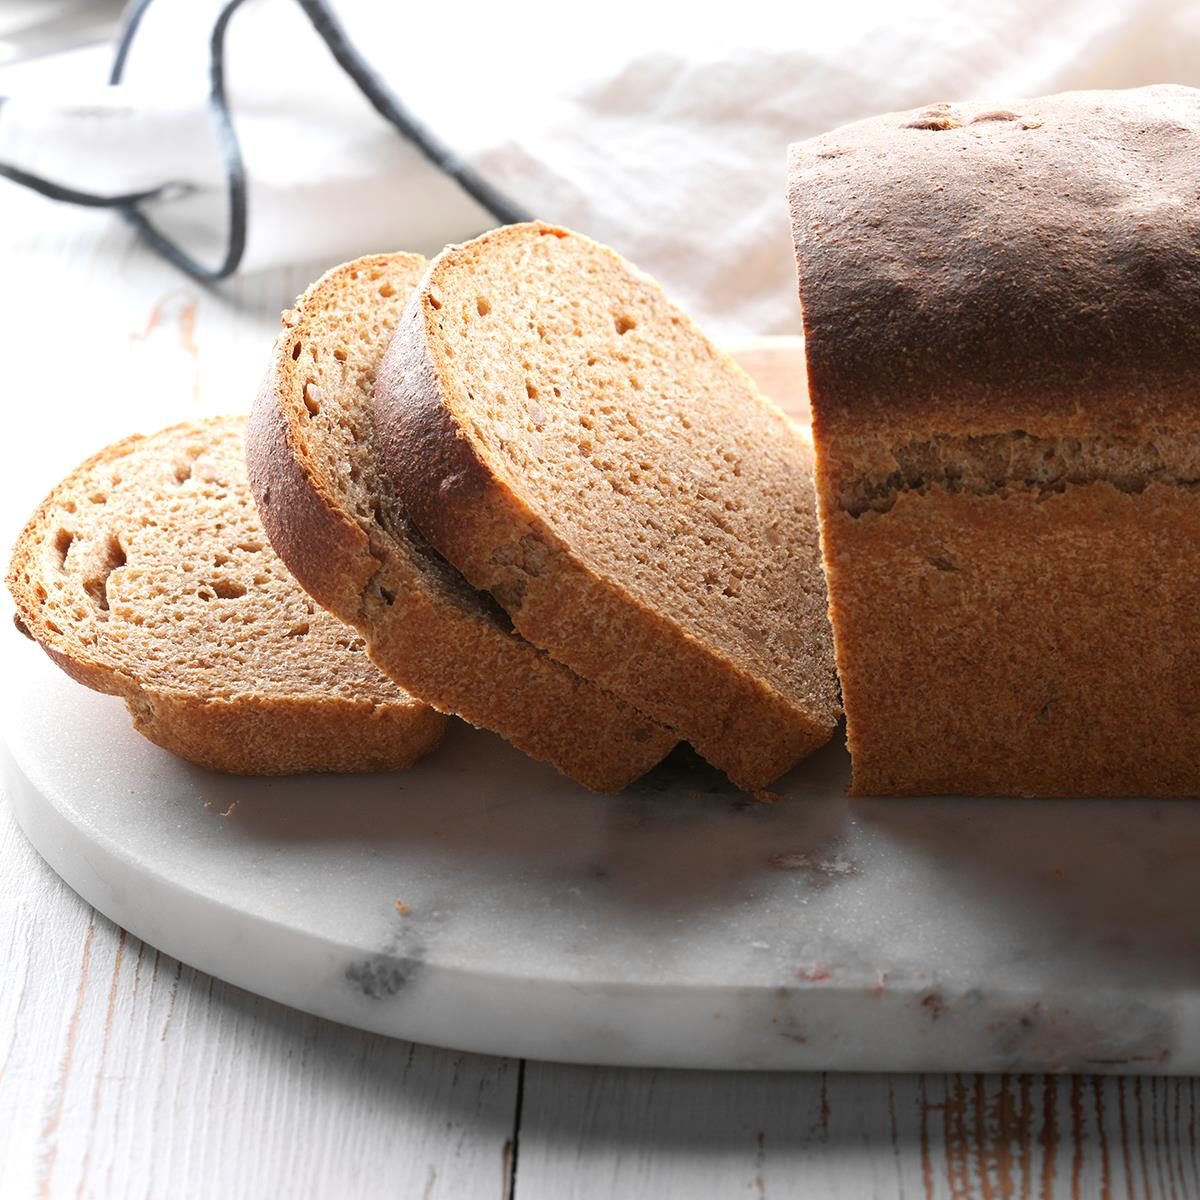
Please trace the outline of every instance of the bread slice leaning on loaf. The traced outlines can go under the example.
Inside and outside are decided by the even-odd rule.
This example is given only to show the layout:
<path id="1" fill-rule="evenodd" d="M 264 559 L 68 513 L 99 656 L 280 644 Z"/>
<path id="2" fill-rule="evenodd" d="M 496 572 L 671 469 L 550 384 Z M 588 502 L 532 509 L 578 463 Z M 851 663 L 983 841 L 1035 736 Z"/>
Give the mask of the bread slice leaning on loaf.
<path id="1" fill-rule="evenodd" d="M 244 418 L 224 418 L 176 426 L 149 437 L 132 437 L 105 449 L 74 471 L 50 493 L 24 529 L 13 554 L 8 583 L 16 602 L 18 623 L 66 673 L 91 688 L 124 697 L 140 732 L 160 746 L 204 767 L 245 774 L 385 770 L 409 766 L 439 742 L 447 719 L 394 685 L 370 663 L 360 637 L 316 606 L 300 588 L 268 545 L 244 475 Z"/>
<path id="2" fill-rule="evenodd" d="M 839 712 L 814 507 L 811 448 L 801 433 L 654 283 L 603 246 L 562 229 L 535 223 L 499 229 L 438 256 L 402 318 L 376 385 L 376 426 L 383 459 L 408 512 L 424 534 L 475 585 L 493 593 L 520 632 L 581 674 L 627 698 L 671 727 L 744 789 L 759 790 L 829 738 Z"/>
<path id="3" fill-rule="evenodd" d="M 401 311 L 428 264 L 416 255 L 396 254 L 368 257 L 333 269 L 309 289 L 284 317 L 271 368 L 254 407 L 247 447 L 251 483 L 273 545 L 312 597 L 364 634 L 372 658 L 387 674 L 430 704 L 498 733 L 519 748 L 596 791 L 617 791 L 657 763 L 677 739 L 633 706 L 575 674 L 514 632 L 506 615 L 441 558 L 412 527 L 388 479 L 377 467 L 371 400 L 376 373 Z"/>

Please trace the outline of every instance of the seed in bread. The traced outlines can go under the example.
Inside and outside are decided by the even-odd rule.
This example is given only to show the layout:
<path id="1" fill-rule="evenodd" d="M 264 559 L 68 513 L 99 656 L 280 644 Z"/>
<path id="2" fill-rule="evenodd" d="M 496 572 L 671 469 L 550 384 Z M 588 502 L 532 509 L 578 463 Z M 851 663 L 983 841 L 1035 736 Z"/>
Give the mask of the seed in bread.
<path id="1" fill-rule="evenodd" d="M 387 680 L 369 661 L 361 637 L 323 611 L 300 589 L 268 544 L 244 475 L 244 418 L 224 418 L 176 426 L 149 437 L 132 437 L 105 449 L 70 474 L 37 509 L 16 545 L 8 578 L 20 625 L 70 676 L 94 689 L 124 697 L 139 731 L 162 747 L 204 767 L 245 774 L 385 770 L 409 766 L 439 742 L 447 719 Z"/>
<path id="2" fill-rule="evenodd" d="M 810 447 L 802 435 L 654 284 L 605 247 L 560 228 L 534 223 L 499 229 L 438 256 L 401 321 L 376 384 L 376 421 L 380 451 L 406 510 L 425 536 L 476 586 L 489 590 L 509 613 L 517 630 L 573 669 L 652 713 L 747 790 L 761 789 L 829 738 L 839 713 L 824 585 L 817 547 Z"/>
<path id="3" fill-rule="evenodd" d="M 1200 91 L 1153 86 L 1125 92 L 1079 92 L 1015 102 L 954 104 L 872 118 L 791 147 L 789 192 L 808 358 L 824 551 L 856 793 L 1176 795 L 1200 793 L 1200 405 L 1200 174 Z"/>
<path id="4" fill-rule="evenodd" d="M 476 591 L 426 543 L 407 518 L 386 475 L 378 469 L 371 406 L 376 372 L 401 311 L 428 264 L 416 255 L 397 254 L 367 257 L 334 269 L 312 286 L 288 313 L 252 417 L 247 449 L 250 478 L 271 543 L 313 598 L 364 634 L 372 658 L 387 674 L 435 707 L 497 732 L 519 748 L 596 791 L 617 791 L 657 763 L 677 741 L 669 731 L 622 700 L 580 677 L 522 638 L 490 597 Z"/>

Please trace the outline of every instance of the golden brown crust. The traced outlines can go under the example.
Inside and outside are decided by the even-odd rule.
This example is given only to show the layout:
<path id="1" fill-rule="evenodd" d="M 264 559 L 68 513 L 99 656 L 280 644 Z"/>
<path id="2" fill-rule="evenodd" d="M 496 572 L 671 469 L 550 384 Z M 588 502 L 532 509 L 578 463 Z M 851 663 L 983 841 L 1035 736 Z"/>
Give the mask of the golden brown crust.
<path id="1" fill-rule="evenodd" d="M 1139 417 L 1148 406 L 1191 404 L 1200 349 L 1200 277 L 1194 249 L 1200 239 L 1200 199 L 1196 186 L 1196 152 L 1200 139 L 1200 91 L 1162 85 L 1125 91 L 1086 91 L 998 104 L 951 104 L 869 118 L 790 147 L 789 193 L 812 392 L 824 398 L 818 418 L 836 405 L 879 420 L 990 422 L 993 407 L 1018 400 L 1033 410 L 1069 417 L 1080 403 Z"/>
<path id="2" fill-rule="evenodd" d="M 957 105 L 874 118 L 792 147 L 789 191 L 805 327 L 825 565 L 857 794 L 1191 795 L 1200 792 L 1200 626 L 1190 599 L 1200 586 L 1196 362 L 1200 360 L 1200 211 L 1194 161 L 1200 138 L 1200 92 L 1156 86 L 1127 92 L 1083 92 L 1003 104 Z"/>
<path id="3" fill-rule="evenodd" d="M 375 269 L 395 281 L 395 291 L 373 301 L 380 322 L 395 320 L 413 283 L 414 256 L 398 255 L 359 260 L 331 271 L 309 289 L 286 318 L 268 378 L 256 403 L 248 449 L 250 477 L 271 542 L 316 599 L 364 634 L 373 660 L 390 676 L 435 707 L 496 732 L 533 757 L 546 761 L 586 786 L 599 791 L 617 791 L 657 763 L 677 741 L 671 733 L 623 701 L 577 675 L 514 633 L 489 603 L 431 551 L 401 517 L 389 517 L 380 502 L 371 518 L 358 518 L 350 511 L 350 500 L 321 469 L 313 427 L 304 413 L 304 348 L 321 339 L 319 320 L 346 303 L 354 271 L 368 278 Z M 361 370 L 374 371 L 374 349 L 362 359 Z M 326 388 L 323 404 L 338 405 L 339 397 Z M 334 347 L 322 347 L 327 361 Z"/>
<path id="4" fill-rule="evenodd" d="M 282 700 L 261 704 L 142 693 L 125 698 L 137 730 L 159 746 L 203 767 L 228 773 L 281 775 L 320 772 L 358 773 L 407 769 L 439 745 L 448 722 L 444 716 L 425 704 L 396 705 L 334 697 Z"/>
<path id="5" fill-rule="evenodd" d="M 214 670 L 191 676 L 183 665 L 166 671 L 154 660 L 122 652 L 121 629 L 170 619 L 170 598 L 151 608 L 134 601 L 97 609 L 54 602 L 73 570 L 69 556 L 84 534 L 71 533 L 70 546 L 55 554 L 55 539 L 95 522 L 84 516 L 99 476 L 119 472 L 132 487 L 145 461 L 154 461 L 164 473 L 183 445 L 241 441 L 242 418 L 225 418 L 177 426 L 150 437 L 134 436 L 98 452 L 68 476 L 35 511 L 15 546 L 7 582 L 17 604 L 18 628 L 37 641 L 60 669 L 85 686 L 124 698 L 139 732 L 165 749 L 210 769 L 242 774 L 286 774 L 311 771 L 367 771 L 406 768 L 438 744 L 446 719 L 361 665 L 362 654 L 351 654 L 348 630 L 342 643 L 330 617 L 317 620 L 327 636 L 320 642 L 327 687 L 299 679 L 258 690 L 242 685 L 232 674 L 225 680 L 227 695 L 206 694 L 202 689 Z M 153 576 L 167 597 L 177 570 L 156 558 L 152 533 L 144 536 L 148 554 L 130 549 L 129 569 Z M 197 653 L 219 664 L 222 651 L 216 640 L 205 644 L 202 621 L 179 636 L 178 654 Z M 152 529 L 196 521 L 199 540 L 213 536 L 187 508 L 156 505 Z M 348 681 L 369 681 L 358 698 L 347 697 L 338 688 Z M 115 491 L 101 500 L 105 511 L 130 508 Z M 269 550 L 252 551 L 255 572 L 265 569 Z M 231 477 L 222 484 L 245 497 L 246 481 Z M 300 597 L 298 588 L 273 576 L 267 583 Z M 372 674 L 379 687 L 369 688 Z"/>
<path id="6" fill-rule="evenodd" d="M 1193 601 L 1200 584 L 1200 502 L 1194 494 L 1158 483 L 1136 496 L 1096 483 L 1048 495 L 970 496 L 940 491 L 902 496 L 887 514 L 829 514 L 825 528 L 831 605 L 846 703 L 854 794 L 1193 795 L 1200 790 L 1200 611 Z"/>
<path id="7" fill-rule="evenodd" d="M 270 542 L 300 584 L 319 604 L 337 614 L 354 611 L 367 584 L 378 569 L 378 561 L 370 552 L 369 539 L 354 521 L 324 495 L 320 481 L 292 454 L 287 417 L 275 398 L 281 386 L 276 382 L 282 374 L 284 388 L 296 387 L 288 340 L 282 337 L 275 349 L 276 364 L 264 380 L 249 419 L 246 438 L 248 475 Z"/>
<path id="8" fill-rule="evenodd" d="M 624 696 L 673 727 L 742 788 L 760 790 L 831 736 L 838 710 L 831 663 L 822 693 L 799 703 L 707 641 L 696 636 L 568 544 L 488 456 L 470 418 L 458 411 L 452 373 L 439 336 L 438 310 L 447 272 L 456 269 L 458 253 L 484 254 L 489 244 L 544 235 L 579 238 L 554 227 L 535 225 L 499 229 L 462 248 L 450 247 L 436 262 L 400 322 L 376 384 L 377 426 L 381 456 L 410 515 L 426 537 L 478 587 L 492 591 L 523 634 L 583 675 Z M 830 658 L 822 604 L 817 604 L 822 628 L 807 652 Z M 807 453 L 787 420 L 779 415 L 777 436 L 796 440 L 795 455 Z M 732 362 L 711 351 L 746 382 L 747 403 L 755 403 L 756 390 Z M 823 584 L 814 559 L 812 585 L 823 599 Z M 658 295 L 649 280 L 636 285 Z"/>

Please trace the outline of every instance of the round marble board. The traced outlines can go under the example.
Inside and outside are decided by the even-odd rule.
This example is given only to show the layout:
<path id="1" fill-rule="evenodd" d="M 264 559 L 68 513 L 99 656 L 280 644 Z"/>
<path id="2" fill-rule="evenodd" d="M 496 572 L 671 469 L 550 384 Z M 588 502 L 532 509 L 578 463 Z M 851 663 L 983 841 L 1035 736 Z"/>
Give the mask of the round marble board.
<path id="1" fill-rule="evenodd" d="M 7 651 L 3 686 L 4 789 L 27 836 L 50 864 L 88 903 L 153 946 L 211 974 L 297 1008 L 388 1035 L 468 1050 L 579 1062 L 700 1067 L 998 1071 L 1037 1070 L 1200 1072 L 1200 804 L 1155 801 L 849 800 L 842 795 L 849 769 L 841 738 L 783 779 L 775 805 L 752 802 L 685 750 L 618 797 L 594 796 L 486 734 L 456 723 L 439 752 L 411 771 L 387 775 L 257 779 L 219 776 L 178 760 L 135 734 L 122 703 L 72 684 L 31 644 Z"/>

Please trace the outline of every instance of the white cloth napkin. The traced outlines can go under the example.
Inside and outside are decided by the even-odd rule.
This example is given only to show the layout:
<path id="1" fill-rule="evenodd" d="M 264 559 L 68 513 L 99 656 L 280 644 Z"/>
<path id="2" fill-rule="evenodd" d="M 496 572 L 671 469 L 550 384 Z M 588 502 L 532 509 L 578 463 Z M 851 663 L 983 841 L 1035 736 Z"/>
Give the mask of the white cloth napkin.
<path id="1" fill-rule="evenodd" d="M 783 194 L 786 143 L 870 113 L 945 100 L 980 98 L 1012 99 L 1075 87 L 1121 87 L 1153 82 L 1200 83 L 1200 5 L 1179 0 L 1016 0 L 1009 3 L 935 0 L 921 7 L 875 4 L 782 6 L 746 0 L 709 18 L 704 9 L 609 0 L 603 5 L 390 5 L 340 0 L 335 11 L 355 47 L 429 133 L 523 211 L 579 229 L 611 244 L 656 276 L 717 336 L 796 331 L 798 320 Z M 249 0 L 229 18 L 225 54 L 227 95 L 247 174 L 246 271 L 295 260 L 340 261 L 359 253 L 400 248 L 430 252 L 493 225 L 497 220 L 374 111 L 334 60 L 295 0 Z M 142 206 L 153 221 L 207 263 L 222 259 L 227 231 L 227 184 L 208 101 L 211 30 L 222 5 L 215 0 L 152 0 L 134 39 L 121 85 L 81 79 L 68 89 L 25 89 L 0 106 L 0 161 L 83 191 L 111 195 L 182 182 L 188 186 Z"/>

